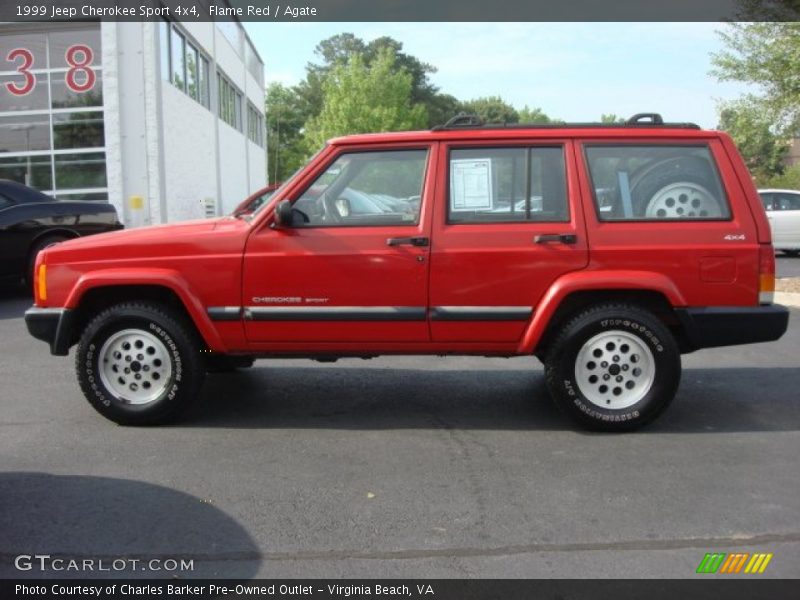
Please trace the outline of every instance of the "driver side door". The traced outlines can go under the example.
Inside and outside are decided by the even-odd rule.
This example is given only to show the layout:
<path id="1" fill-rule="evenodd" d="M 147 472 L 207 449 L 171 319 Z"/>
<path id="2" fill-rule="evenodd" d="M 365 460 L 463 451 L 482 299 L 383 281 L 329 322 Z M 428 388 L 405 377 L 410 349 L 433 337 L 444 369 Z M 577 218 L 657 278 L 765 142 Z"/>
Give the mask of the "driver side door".
<path id="1" fill-rule="evenodd" d="M 294 216 L 292 226 L 264 227 L 250 236 L 244 256 L 243 296 L 245 332 L 249 343 L 256 349 L 308 350 L 309 345 L 320 351 L 346 351 L 348 344 L 357 343 L 353 350 L 364 350 L 363 344 L 373 342 L 385 349 L 389 343 L 417 343 L 430 341 L 426 317 L 430 244 L 430 206 L 433 193 L 436 153 L 430 145 L 353 148 L 342 148 L 323 166 L 311 184 L 293 198 Z"/>

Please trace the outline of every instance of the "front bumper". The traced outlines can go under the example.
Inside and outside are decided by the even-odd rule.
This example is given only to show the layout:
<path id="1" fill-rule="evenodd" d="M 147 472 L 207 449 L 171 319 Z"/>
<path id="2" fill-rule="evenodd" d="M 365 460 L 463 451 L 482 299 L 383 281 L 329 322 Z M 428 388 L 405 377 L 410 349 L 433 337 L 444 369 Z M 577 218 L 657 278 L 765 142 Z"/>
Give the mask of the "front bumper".
<path id="1" fill-rule="evenodd" d="M 32 307 L 26 311 L 24 316 L 26 325 L 30 334 L 35 338 L 49 343 L 52 355 L 66 356 L 71 344 L 73 327 L 75 316 L 75 310 L 60 308 L 46 308 Z"/>
<path id="2" fill-rule="evenodd" d="M 765 305 L 756 307 L 711 307 L 675 309 L 682 324 L 692 350 L 715 347 L 774 341 L 780 338 L 786 331 L 788 326 L 789 310 L 782 305 Z"/>

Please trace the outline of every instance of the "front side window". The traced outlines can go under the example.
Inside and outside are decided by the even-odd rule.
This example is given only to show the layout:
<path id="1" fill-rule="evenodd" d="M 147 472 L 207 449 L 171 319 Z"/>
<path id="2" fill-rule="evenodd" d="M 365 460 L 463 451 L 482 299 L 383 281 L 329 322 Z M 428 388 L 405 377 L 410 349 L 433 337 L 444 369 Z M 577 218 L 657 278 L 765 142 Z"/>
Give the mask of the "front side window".
<path id="1" fill-rule="evenodd" d="M 592 145 L 586 147 L 585 152 L 592 182 L 597 213 L 601 221 L 696 220 L 726 220 L 730 218 L 730 209 L 708 146 L 638 145 Z"/>
<path id="2" fill-rule="evenodd" d="M 481 148 L 455 149 L 450 152 L 448 218 L 448 223 L 483 223 L 535 221 L 540 222 L 563 222 L 569 219 L 563 151 L 561 147 L 509 147 L 505 148 Z"/>
<path id="3" fill-rule="evenodd" d="M 800 210 L 800 194 L 780 193 L 776 193 L 774 201 L 774 210 L 784 211 L 787 210 L 791 210 L 795 211 Z"/>
<path id="4" fill-rule="evenodd" d="M 427 150 L 398 150 L 389 151 L 349 153 L 339 156 L 295 202 L 294 208 L 300 211 L 300 218 L 295 220 L 299 226 L 361 226 L 414 225 L 419 222 L 420 209 L 427 156 Z"/>

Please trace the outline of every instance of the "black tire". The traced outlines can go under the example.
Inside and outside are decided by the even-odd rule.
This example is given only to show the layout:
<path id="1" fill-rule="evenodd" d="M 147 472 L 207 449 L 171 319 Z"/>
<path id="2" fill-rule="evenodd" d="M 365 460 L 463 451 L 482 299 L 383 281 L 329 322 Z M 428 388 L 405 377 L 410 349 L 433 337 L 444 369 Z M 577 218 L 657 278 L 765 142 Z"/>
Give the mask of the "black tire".
<path id="1" fill-rule="evenodd" d="M 240 356 L 215 355 L 206 357 L 205 362 L 205 368 L 208 373 L 232 373 L 239 370 L 252 367 L 255 361 L 254 357 Z"/>
<path id="2" fill-rule="evenodd" d="M 92 320 L 84 330 L 76 352 L 76 370 L 80 386 L 86 398 L 97 411 L 107 418 L 122 425 L 157 425 L 173 421 L 191 405 L 199 395 L 205 373 L 204 365 L 200 352 L 202 345 L 198 335 L 182 316 L 160 305 L 141 302 L 117 304 L 105 310 Z M 131 372 L 116 371 L 120 378 L 100 369 L 101 352 L 111 363 L 108 368 L 123 367 Z M 121 349 L 124 354 L 118 358 L 111 351 L 116 343 L 124 344 L 126 339 L 135 340 L 128 344 L 130 351 Z M 143 399 L 135 394 L 145 394 L 145 385 L 155 397 Z M 122 386 L 130 396 L 127 400 L 119 391 Z M 139 347 L 141 354 L 135 354 Z M 142 346 L 137 345 L 143 339 Z"/>
<path id="3" fill-rule="evenodd" d="M 627 304 L 603 304 L 586 309 L 565 324 L 549 348 L 545 361 L 546 380 L 549 391 L 560 408 L 572 418 L 587 429 L 614 432 L 634 430 L 652 421 L 668 406 L 676 394 L 681 374 L 680 352 L 672 334 L 652 313 L 638 306 Z M 609 344 L 605 349 L 595 348 L 592 352 L 600 350 L 600 354 L 585 354 L 578 365 L 580 355 L 598 344 Z M 636 363 L 645 368 L 636 375 Z M 596 381 L 590 382 L 586 375 L 590 378 L 594 375 Z M 620 348 L 615 347 L 615 338 Z"/>
<path id="4" fill-rule="evenodd" d="M 47 247 L 70 238 L 59 235 L 46 235 L 35 242 L 31 248 L 28 258 L 28 263 L 25 278 L 26 285 L 31 289 L 33 285 L 35 264 L 37 254 Z"/>
<path id="5" fill-rule="evenodd" d="M 724 213 L 720 198 L 715 195 L 718 186 L 711 176 L 708 165 L 700 159 L 689 157 L 679 157 L 665 160 L 634 174 L 631 183 L 631 198 L 634 215 L 641 218 L 672 218 L 686 216 L 693 212 L 690 204 L 685 207 L 678 207 L 686 213 L 679 215 L 667 214 L 661 215 L 653 213 L 648 215 L 648 209 L 652 201 L 658 197 L 660 192 L 672 186 L 683 184 L 689 186 L 694 186 L 709 203 L 713 203 L 713 213 L 709 206 L 705 206 L 705 215 L 698 214 L 690 215 L 694 218 L 711 217 L 719 217 Z M 692 202 L 687 197 L 686 202 Z"/>

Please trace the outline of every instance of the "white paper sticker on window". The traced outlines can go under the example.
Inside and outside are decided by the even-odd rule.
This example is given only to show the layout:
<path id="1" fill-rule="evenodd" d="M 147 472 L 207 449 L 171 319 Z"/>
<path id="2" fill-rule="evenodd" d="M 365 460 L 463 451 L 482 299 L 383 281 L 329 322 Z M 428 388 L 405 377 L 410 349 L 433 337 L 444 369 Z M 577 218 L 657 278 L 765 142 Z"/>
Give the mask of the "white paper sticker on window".
<path id="1" fill-rule="evenodd" d="M 451 211 L 471 211 L 493 209 L 492 195 L 491 159 L 461 159 L 451 160 L 451 182 L 450 207 Z"/>

